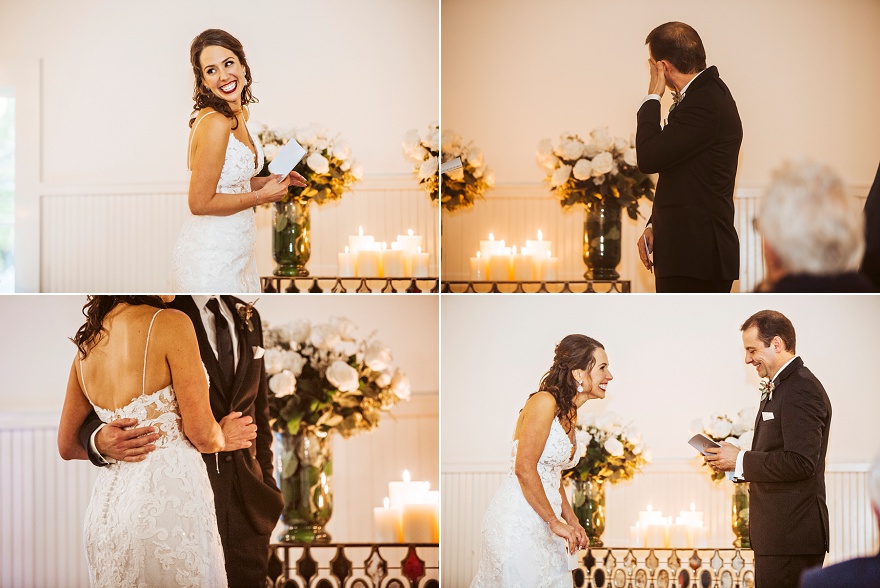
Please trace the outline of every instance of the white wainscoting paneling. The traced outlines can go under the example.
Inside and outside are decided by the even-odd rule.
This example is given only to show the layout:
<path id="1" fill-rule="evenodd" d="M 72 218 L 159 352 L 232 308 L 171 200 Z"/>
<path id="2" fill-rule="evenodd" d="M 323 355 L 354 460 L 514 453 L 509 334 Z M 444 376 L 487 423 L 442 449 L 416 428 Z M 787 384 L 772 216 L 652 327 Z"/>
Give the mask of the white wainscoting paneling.
<path id="1" fill-rule="evenodd" d="M 98 469 L 86 461 L 63 462 L 57 451 L 57 413 L 22 414 L 0 412 L 0 585 L 4 588 L 27 588 L 36 587 L 75 588 L 89 585 L 82 531 L 84 516 Z M 347 542 L 372 541 L 373 507 L 380 506 L 387 493 L 387 481 L 400 479 L 403 469 L 408 468 L 415 479 L 427 480 L 437 489 L 439 480 L 439 411 L 438 394 L 414 394 L 412 399 L 395 407 L 391 414 L 383 415 L 379 429 L 347 439 L 334 436 L 334 513 L 327 528 L 335 540 Z"/>
<path id="2" fill-rule="evenodd" d="M 163 186 L 150 190 L 137 186 L 56 187 L 42 191 L 41 202 L 41 292 L 169 292 L 171 288 L 171 253 L 186 213 L 187 201 L 186 186 Z M 438 276 L 439 228 L 438 209 L 412 177 L 367 178 L 340 201 L 311 208 L 312 256 L 308 266 L 313 275 L 332 276 L 337 274 L 337 253 L 343 251 L 348 235 L 357 234 L 358 225 L 378 240 L 390 243 L 409 229 L 425 237 L 425 249 L 430 253 L 429 274 Z M 260 275 L 269 275 L 274 267 L 271 250 L 272 218 L 270 207 L 261 207 L 257 213 L 257 262 Z"/>
<path id="3" fill-rule="evenodd" d="M 606 486 L 606 529 L 603 535 L 605 546 L 624 547 L 629 543 L 629 527 L 638 520 L 638 511 L 645 510 L 649 504 L 667 516 L 677 516 L 681 510 L 688 510 L 692 502 L 704 515 L 704 524 L 709 527 L 709 546 L 730 546 L 734 538 L 730 522 L 732 483 L 713 484 L 693 461 L 671 461 L 652 464 L 630 482 Z M 497 465 L 484 466 L 468 464 L 442 467 L 442 529 L 441 560 L 443 584 L 454 588 L 467 587 L 476 571 L 479 560 L 481 521 L 490 501 L 507 473 L 505 467 Z M 867 492 L 867 464 L 832 465 L 826 469 L 827 498 L 831 530 L 831 549 L 826 561 L 830 563 L 877 552 L 880 540 Z"/>

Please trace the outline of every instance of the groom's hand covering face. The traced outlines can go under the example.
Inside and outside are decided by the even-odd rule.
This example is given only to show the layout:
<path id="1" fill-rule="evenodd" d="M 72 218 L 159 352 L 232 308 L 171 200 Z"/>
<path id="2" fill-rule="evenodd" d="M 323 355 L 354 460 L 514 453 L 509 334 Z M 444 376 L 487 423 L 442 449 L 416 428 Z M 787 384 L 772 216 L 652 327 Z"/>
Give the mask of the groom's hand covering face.
<path id="1" fill-rule="evenodd" d="M 154 444 L 160 437 L 153 426 L 134 428 L 137 424 L 137 419 L 126 418 L 113 421 L 101 428 L 95 436 L 95 446 L 100 454 L 105 458 L 109 457 L 118 461 L 138 462 L 142 461 L 156 448 Z"/>
<path id="2" fill-rule="evenodd" d="M 664 62 L 656 62 L 653 58 L 649 58 L 650 80 L 648 93 L 658 95 L 662 97 L 666 88 L 666 68 Z"/>

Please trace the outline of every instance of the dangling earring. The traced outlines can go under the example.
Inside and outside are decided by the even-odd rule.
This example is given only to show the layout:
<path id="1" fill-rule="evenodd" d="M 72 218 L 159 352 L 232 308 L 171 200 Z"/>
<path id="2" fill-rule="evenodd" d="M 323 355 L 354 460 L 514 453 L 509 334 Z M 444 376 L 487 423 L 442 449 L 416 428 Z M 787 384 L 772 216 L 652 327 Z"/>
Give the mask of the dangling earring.
<path id="1" fill-rule="evenodd" d="M 582 381 L 579 381 L 579 386 L 578 384 L 577 391 L 578 393 L 582 393 L 584 390 L 582 385 Z"/>

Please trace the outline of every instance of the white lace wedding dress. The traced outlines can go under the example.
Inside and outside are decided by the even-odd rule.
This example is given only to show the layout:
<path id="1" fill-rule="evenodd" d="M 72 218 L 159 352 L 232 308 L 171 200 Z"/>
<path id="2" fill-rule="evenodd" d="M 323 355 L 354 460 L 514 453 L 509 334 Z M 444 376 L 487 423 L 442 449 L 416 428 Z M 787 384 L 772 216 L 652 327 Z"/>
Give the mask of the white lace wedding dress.
<path id="1" fill-rule="evenodd" d="M 120 418 L 136 418 L 139 426 L 155 426 L 161 436 L 154 449 L 143 462 L 119 462 L 100 469 L 85 516 L 84 537 L 92 587 L 119 588 L 193 587 L 214 588 L 227 586 L 224 558 L 217 523 L 213 494 L 204 461 L 198 451 L 183 434 L 182 423 L 174 391 L 170 385 L 151 394 L 141 394 L 124 407 L 111 411 L 91 403 L 101 420 L 107 422 Z M 152 325 L 151 321 L 144 358 L 144 371 Z M 86 376 L 84 368 L 82 374 L 85 393 Z"/>
<path id="2" fill-rule="evenodd" d="M 514 470 L 517 453 L 518 441 L 514 441 L 508 475 L 492 500 L 483 521 L 481 531 L 481 554 L 478 572 L 470 588 L 572 588 L 572 576 L 568 568 L 564 540 L 551 532 L 547 524 L 526 501 Z M 573 467 L 580 458 L 579 448 L 573 445 L 558 419 L 554 419 L 537 467 L 546 495 L 557 517 L 561 516 L 562 498 L 559 491 L 562 470 Z"/>
<path id="3" fill-rule="evenodd" d="M 188 211 L 172 255 L 172 290 L 178 293 L 258 293 L 261 289 L 256 265 L 255 250 L 257 229 L 254 210 L 250 208 L 228 216 L 194 215 Z M 230 132 L 224 163 L 216 192 L 236 194 L 251 192 L 250 181 L 264 166 L 264 155 L 259 141 L 248 131 L 257 153 L 257 164 L 255 169 L 253 152 Z"/>

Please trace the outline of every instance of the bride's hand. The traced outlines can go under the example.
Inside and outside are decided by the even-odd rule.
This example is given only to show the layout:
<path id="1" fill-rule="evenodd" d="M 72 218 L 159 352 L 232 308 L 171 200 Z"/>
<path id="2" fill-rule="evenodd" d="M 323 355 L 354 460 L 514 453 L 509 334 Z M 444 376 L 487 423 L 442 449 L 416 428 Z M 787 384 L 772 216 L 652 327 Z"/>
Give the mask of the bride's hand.
<path id="1" fill-rule="evenodd" d="M 576 538 L 576 544 L 578 549 L 586 549 L 589 545 L 589 541 L 585 529 L 579 524 L 581 523 L 575 523 L 571 525 L 575 532 Z"/>
<path id="2" fill-rule="evenodd" d="M 240 412 L 231 412 L 222 419 L 219 423 L 225 438 L 225 443 L 223 451 L 232 451 L 245 448 L 252 446 L 250 441 L 256 438 L 256 434 L 257 428 L 250 416 L 245 416 Z"/>
<path id="3" fill-rule="evenodd" d="M 256 191 L 257 195 L 257 202 L 260 204 L 274 203 L 282 200 L 287 194 L 287 190 L 291 183 L 290 176 L 283 176 L 273 174 L 263 187 Z"/>
<path id="4" fill-rule="evenodd" d="M 576 533 L 574 528 L 561 520 L 557 519 L 549 523 L 550 529 L 555 535 L 567 540 L 570 552 L 573 553 L 577 548 L 578 542 Z"/>
<path id="5" fill-rule="evenodd" d="M 307 186 L 307 180 L 300 174 L 292 170 L 288 175 L 288 180 L 290 181 L 290 185 L 296 187 L 303 187 Z"/>

